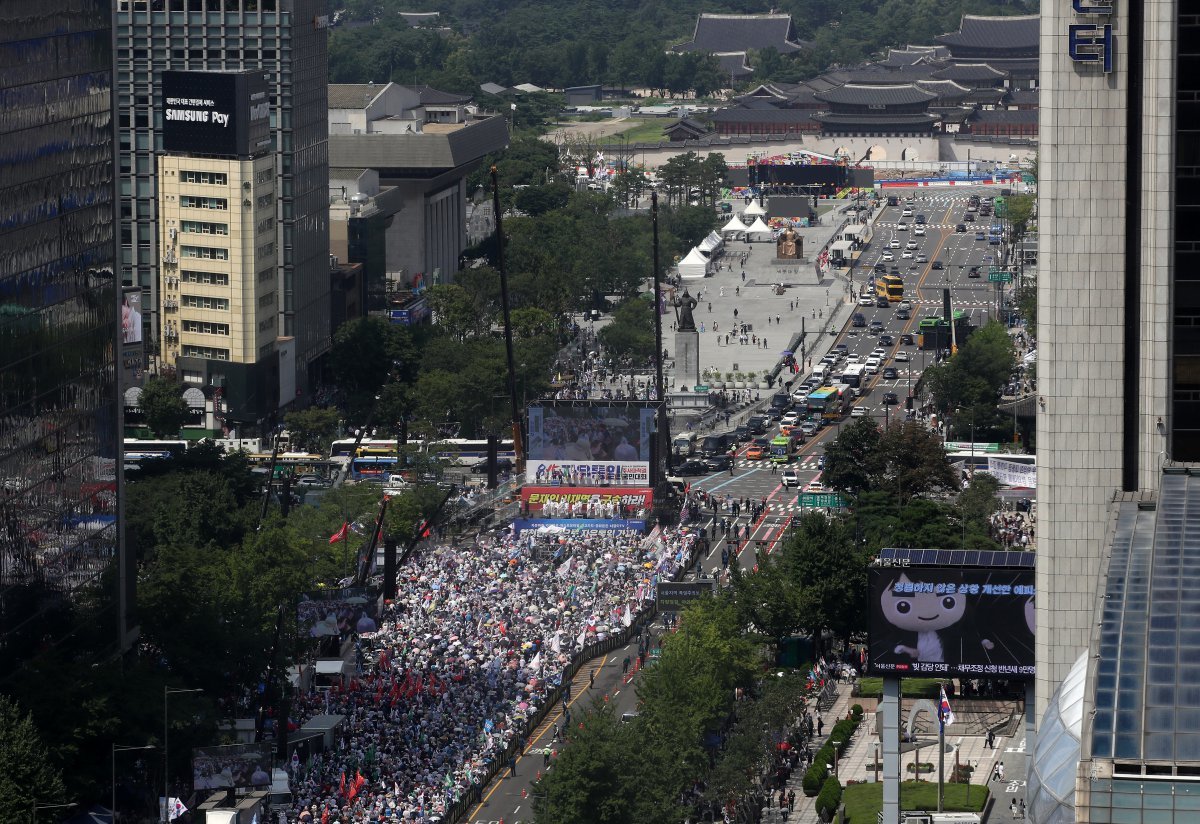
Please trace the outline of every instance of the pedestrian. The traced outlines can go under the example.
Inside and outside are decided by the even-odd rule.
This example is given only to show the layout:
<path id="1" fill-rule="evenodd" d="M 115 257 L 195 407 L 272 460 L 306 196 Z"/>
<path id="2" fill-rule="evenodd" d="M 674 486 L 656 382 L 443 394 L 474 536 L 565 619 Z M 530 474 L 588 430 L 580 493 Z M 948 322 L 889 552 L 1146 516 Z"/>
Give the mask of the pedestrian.
<path id="1" fill-rule="evenodd" d="M 515 753 L 510 754 L 509 763 L 510 773 L 510 777 L 516 775 L 516 769 L 517 757 Z"/>
<path id="2" fill-rule="evenodd" d="M 712 306 L 711 302 L 709 303 L 708 304 L 708 311 L 711 312 L 712 310 Z"/>
<path id="3" fill-rule="evenodd" d="M 781 321 L 781 320 L 780 316 L 776 315 L 775 320 L 776 325 L 780 325 Z"/>
<path id="4" fill-rule="evenodd" d="M 631 660 L 628 655 L 624 658 L 623 665 L 623 674 L 627 674 L 629 670 L 631 664 Z"/>
<path id="5" fill-rule="evenodd" d="M 1000 781 L 1003 782 L 1005 779 L 1004 775 L 1005 771 L 1004 762 L 1000 761 L 998 767 L 998 776 Z"/>
<path id="6" fill-rule="evenodd" d="M 746 274 L 744 270 L 741 273 L 741 279 L 743 283 L 745 282 L 746 278 Z"/>
<path id="7" fill-rule="evenodd" d="M 735 319 L 737 318 L 739 313 L 737 308 L 736 307 L 733 311 L 733 315 Z"/>
<path id="8" fill-rule="evenodd" d="M 1022 798 L 1019 803 L 1019 808 L 1020 818 L 1023 819 L 1026 817 L 1026 802 L 1024 798 Z"/>
<path id="9" fill-rule="evenodd" d="M 789 812 L 794 810 L 796 795 L 794 789 L 790 789 L 788 793 L 788 806 Z"/>
<path id="10" fill-rule="evenodd" d="M 595 687 L 594 686 L 595 677 L 596 673 L 596 669 L 592 669 L 589 676 L 589 688 Z"/>
<path id="11" fill-rule="evenodd" d="M 994 732 L 989 728 L 987 732 L 986 741 L 986 745 L 988 749 L 994 749 Z"/>
<path id="12" fill-rule="evenodd" d="M 1011 814 L 1013 819 L 1017 820 L 1018 808 L 1017 800 L 1015 798 L 1011 800 L 1010 807 Z"/>
<path id="13" fill-rule="evenodd" d="M 550 755 L 551 751 L 549 747 L 543 748 L 543 764 L 544 768 L 548 768 L 550 761 Z"/>
<path id="14" fill-rule="evenodd" d="M 824 724 L 823 719 L 818 716 L 816 724 L 817 733 L 818 737 L 822 736 L 823 732 Z"/>

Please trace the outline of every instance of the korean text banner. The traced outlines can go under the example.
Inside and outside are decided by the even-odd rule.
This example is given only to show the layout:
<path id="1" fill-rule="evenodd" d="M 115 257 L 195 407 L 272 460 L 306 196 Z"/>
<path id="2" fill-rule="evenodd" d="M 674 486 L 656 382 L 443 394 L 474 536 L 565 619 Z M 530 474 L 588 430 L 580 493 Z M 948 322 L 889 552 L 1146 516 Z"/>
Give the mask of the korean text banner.
<path id="1" fill-rule="evenodd" d="M 869 593 L 871 612 L 867 674 L 948 677 L 987 677 L 1026 679 L 1034 676 L 1035 574 L 1033 569 L 957 567 L 872 568 L 869 573 Z"/>
<path id="2" fill-rule="evenodd" d="M 645 521 L 637 520 L 550 519 L 518 519 L 513 522 L 517 534 L 530 530 L 544 533 L 569 532 L 576 536 L 587 535 L 623 536 L 644 535 L 646 526 Z"/>
<path id="3" fill-rule="evenodd" d="M 589 485 L 596 486 L 608 485 L 647 486 L 649 482 L 649 462 L 541 461 L 530 459 L 527 464 L 526 475 L 527 482 L 541 484 Z"/>
<path id="4" fill-rule="evenodd" d="M 1036 488 L 1037 471 L 1035 466 L 996 458 L 988 456 L 987 472 L 1003 484 L 1010 487 L 1032 489 Z"/>
<path id="5" fill-rule="evenodd" d="M 652 504 L 653 497 L 652 490 L 648 488 L 595 488 L 562 486 L 536 487 L 525 486 L 521 492 L 522 499 L 531 511 L 536 511 L 548 503 L 561 503 L 572 504 L 581 503 L 585 505 L 599 503 L 603 504 L 616 503 L 625 507 L 631 506 L 640 509 L 648 509 Z"/>

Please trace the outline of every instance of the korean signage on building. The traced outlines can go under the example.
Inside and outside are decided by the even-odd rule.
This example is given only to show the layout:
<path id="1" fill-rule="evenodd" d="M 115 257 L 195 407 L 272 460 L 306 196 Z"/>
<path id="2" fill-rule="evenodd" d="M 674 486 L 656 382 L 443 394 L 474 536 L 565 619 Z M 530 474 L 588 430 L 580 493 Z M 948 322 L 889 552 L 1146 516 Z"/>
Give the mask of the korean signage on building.
<path id="1" fill-rule="evenodd" d="M 1113 3 L 1095 2 L 1088 0 L 1072 0 L 1072 8 L 1079 22 L 1068 25 L 1068 50 L 1070 58 L 1076 63 L 1085 64 L 1098 64 L 1105 74 L 1113 72 L 1114 39 L 1111 19 L 1114 13 Z"/>
<path id="2" fill-rule="evenodd" d="M 652 489 L 646 488 L 596 488 L 574 487 L 537 487 L 525 486 L 521 492 L 522 499 L 529 511 L 538 511 L 548 504 L 581 505 L 585 508 L 599 504 L 604 505 L 615 504 L 621 507 L 632 507 L 636 509 L 649 509 L 653 499 Z"/>
<path id="3" fill-rule="evenodd" d="M 164 71 L 162 77 L 162 97 L 160 101 L 164 150 L 213 156 L 234 157 L 259 154 L 271 148 L 270 116 L 271 108 L 266 80 L 262 71 L 230 72 Z"/>

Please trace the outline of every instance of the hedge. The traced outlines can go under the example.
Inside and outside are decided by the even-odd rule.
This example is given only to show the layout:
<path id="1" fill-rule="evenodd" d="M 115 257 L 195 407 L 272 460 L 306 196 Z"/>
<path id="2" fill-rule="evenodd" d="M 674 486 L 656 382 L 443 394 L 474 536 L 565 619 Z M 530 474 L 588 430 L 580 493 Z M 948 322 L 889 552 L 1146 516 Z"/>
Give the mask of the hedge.
<path id="1" fill-rule="evenodd" d="M 831 820 L 841 801 L 843 789 L 837 777 L 831 776 L 824 782 L 816 801 L 816 806 L 818 813 L 825 822 Z"/>
<path id="2" fill-rule="evenodd" d="M 842 756 L 849 745 L 850 740 L 861 720 L 861 715 L 847 719 L 843 719 L 835 723 L 826 742 L 815 755 L 812 763 L 806 772 L 802 781 L 803 792 L 808 797 L 813 797 L 823 793 L 829 764 L 833 764 L 835 760 L 833 742 L 838 741 L 837 756 Z M 840 784 L 838 794 L 840 799 Z"/>

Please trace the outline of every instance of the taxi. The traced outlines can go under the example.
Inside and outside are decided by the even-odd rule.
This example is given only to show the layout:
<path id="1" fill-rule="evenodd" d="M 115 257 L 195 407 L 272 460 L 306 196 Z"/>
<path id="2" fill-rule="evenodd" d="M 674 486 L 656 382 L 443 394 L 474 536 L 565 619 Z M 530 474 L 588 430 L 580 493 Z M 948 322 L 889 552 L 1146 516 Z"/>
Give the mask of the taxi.
<path id="1" fill-rule="evenodd" d="M 767 452 L 767 448 L 757 445 L 751 445 L 746 452 L 746 458 L 752 460 L 760 460 L 766 457 Z"/>

